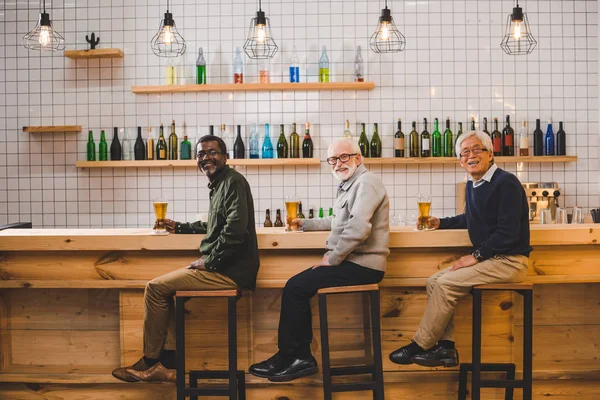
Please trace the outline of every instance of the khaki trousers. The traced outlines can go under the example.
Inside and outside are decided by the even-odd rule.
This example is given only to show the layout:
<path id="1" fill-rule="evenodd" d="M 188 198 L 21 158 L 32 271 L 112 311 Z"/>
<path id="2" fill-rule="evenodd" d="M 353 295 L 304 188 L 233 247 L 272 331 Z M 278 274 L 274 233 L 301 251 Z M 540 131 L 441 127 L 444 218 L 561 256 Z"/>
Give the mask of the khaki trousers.
<path id="1" fill-rule="evenodd" d="M 175 314 L 173 297 L 176 291 L 191 290 L 208 290 L 237 288 L 235 282 L 228 277 L 220 273 L 194 269 L 182 268 L 153 279 L 146 286 L 144 296 L 145 307 L 144 312 L 144 355 L 149 358 L 158 359 L 162 350 L 175 350 Z"/>
<path id="2" fill-rule="evenodd" d="M 447 340 L 454 341 L 455 328 L 454 323 L 454 311 L 459 299 L 469 294 L 472 287 L 481 284 L 520 282 L 526 278 L 528 263 L 528 258 L 522 255 L 508 256 L 499 255 L 478 263 L 471 267 L 462 268 L 455 271 L 449 271 L 454 261 L 441 264 L 439 268 L 445 268 L 430 277 L 427 282 L 427 288 L 428 304 L 417 331 L 413 339 L 419 346 L 426 350 L 430 349 L 440 340 Z"/>

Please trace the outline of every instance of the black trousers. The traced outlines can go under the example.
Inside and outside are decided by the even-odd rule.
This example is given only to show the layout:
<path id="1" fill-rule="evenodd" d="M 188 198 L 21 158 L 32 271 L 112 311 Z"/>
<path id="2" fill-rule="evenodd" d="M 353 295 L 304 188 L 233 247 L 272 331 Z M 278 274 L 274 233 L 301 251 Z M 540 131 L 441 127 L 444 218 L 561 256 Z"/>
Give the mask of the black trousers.
<path id="1" fill-rule="evenodd" d="M 313 337 L 312 332 L 312 324 L 310 304 L 310 299 L 316 294 L 319 289 L 333 287 L 355 285 L 371 284 L 380 282 L 384 276 L 384 272 L 364 267 L 348 261 L 344 262 L 338 266 L 320 267 L 313 269 L 308 269 L 289 279 L 283 291 L 278 334 L 278 346 L 281 354 L 292 357 L 305 358 L 311 355 L 310 346 Z"/>

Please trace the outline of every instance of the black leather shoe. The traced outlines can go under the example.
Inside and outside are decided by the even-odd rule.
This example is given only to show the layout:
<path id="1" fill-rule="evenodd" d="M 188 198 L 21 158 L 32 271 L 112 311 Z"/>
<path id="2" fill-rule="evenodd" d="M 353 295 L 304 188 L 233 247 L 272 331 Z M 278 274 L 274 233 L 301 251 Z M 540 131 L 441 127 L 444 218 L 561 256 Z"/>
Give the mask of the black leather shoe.
<path id="1" fill-rule="evenodd" d="M 415 354 L 410 351 L 408 345 L 400 348 L 390 354 L 389 358 L 393 363 L 403 365 L 408 365 L 413 363 L 412 358 Z"/>
<path id="2" fill-rule="evenodd" d="M 286 363 L 285 359 L 278 351 L 275 355 L 268 359 L 259 363 L 254 364 L 249 367 L 249 373 L 258 377 L 265 378 L 272 376 L 274 372 L 283 368 Z"/>
<path id="3" fill-rule="evenodd" d="M 459 357 L 456 349 L 446 349 L 438 344 L 428 351 L 412 356 L 412 361 L 420 366 L 431 367 L 456 367 L 459 363 Z"/>
<path id="4" fill-rule="evenodd" d="M 317 363 L 314 357 L 310 355 L 310 358 L 304 359 L 297 359 L 295 358 L 287 360 L 284 366 L 272 373 L 272 375 L 268 377 L 268 380 L 274 382 L 286 382 L 317 373 L 318 369 Z"/>

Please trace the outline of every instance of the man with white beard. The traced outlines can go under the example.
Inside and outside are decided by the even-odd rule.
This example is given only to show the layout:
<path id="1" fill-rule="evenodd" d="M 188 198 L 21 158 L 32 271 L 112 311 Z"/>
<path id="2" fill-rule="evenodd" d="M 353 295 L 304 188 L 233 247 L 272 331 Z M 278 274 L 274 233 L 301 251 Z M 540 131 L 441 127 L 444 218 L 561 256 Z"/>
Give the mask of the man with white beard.
<path id="1" fill-rule="evenodd" d="M 309 302 L 319 289 L 324 288 L 378 283 L 383 279 L 389 250 L 389 200 L 383 183 L 365 168 L 357 142 L 347 139 L 335 141 L 329 148 L 327 161 L 335 178 L 340 182 L 334 206 L 334 216 L 320 219 L 296 219 L 291 222 L 306 231 L 331 231 L 326 244 L 326 253 L 317 264 L 293 277 L 287 283 L 283 291 L 278 334 L 278 351 L 273 357 L 249 367 L 250 374 L 277 382 L 289 381 L 318 372 L 317 363 L 310 350 L 312 338 L 311 311 Z"/>

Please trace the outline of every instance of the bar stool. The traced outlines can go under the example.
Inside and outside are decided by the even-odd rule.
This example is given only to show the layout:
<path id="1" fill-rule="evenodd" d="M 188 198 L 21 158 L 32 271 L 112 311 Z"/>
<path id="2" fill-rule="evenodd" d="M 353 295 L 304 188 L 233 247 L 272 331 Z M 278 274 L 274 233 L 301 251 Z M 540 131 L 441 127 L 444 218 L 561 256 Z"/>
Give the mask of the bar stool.
<path id="1" fill-rule="evenodd" d="M 381 348 L 380 325 L 380 303 L 379 286 L 375 284 L 353 286 L 335 287 L 318 290 L 321 335 L 324 400 L 331 400 L 333 392 L 368 391 L 373 391 L 373 400 L 384 400 L 384 389 Z M 327 314 L 327 295 L 347 293 L 360 293 L 363 292 L 368 293 L 370 301 L 371 328 L 373 348 L 373 364 L 358 366 L 331 367 L 330 362 Z M 373 380 L 366 382 L 332 384 L 332 376 L 357 375 L 359 374 L 371 374 Z"/>
<path id="2" fill-rule="evenodd" d="M 533 328 L 533 283 L 508 283 L 506 284 L 494 284 L 478 285 L 473 288 L 471 292 L 473 298 L 472 345 L 473 351 L 472 364 L 461 364 L 459 376 L 459 389 L 458 400 L 465 400 L 467 393 L 467 373 L 472 370 L 472 381 L 471 400 L 481 400 L 480 388 L 505 388 L 505 400 L 512 400 L 514 388 L 523 388 L 523 400 L 532 400 L 532 360 Z M 515 363 L 481 363 L 481 327 L 482 295 L 483 291 L 512 291 L 522 295 L 524 299 L 523 342 L 523 379 L 515 381 Z M 500 380 L 481 380 L 481 371 L 506 372 L 506 379 Z"/>
<path id="3" fill-rule="evenodd" d="M 245 400 L 245 371 L 237 371 L 237 324 L 236 302 L 241 296 L 241 292 L 235 289 L 229 290 L 197 291 L 176 291 L 176 335 L 177 377 L 176 381 L 177 393 L 177 400 L 184 400 L 188 396 L 193 400 L 198 400 L 198 396 L 228 396 L 230 400 Z M 228 341 L 229 369 L 218 371 L 189 371 L 189 387 L 186 387 L 185 356 L 185 314 L 184 303 L 193 298 L 226 298 L 228 303 Z M 228 387 L 198 388 L 198 379 L 228 379 Z"/>

